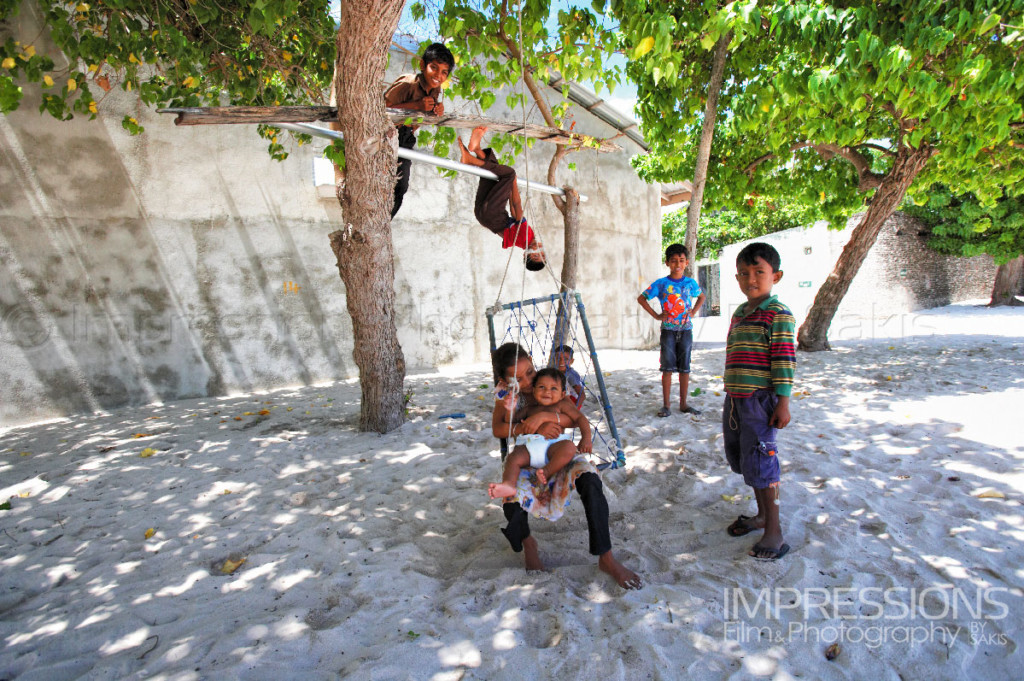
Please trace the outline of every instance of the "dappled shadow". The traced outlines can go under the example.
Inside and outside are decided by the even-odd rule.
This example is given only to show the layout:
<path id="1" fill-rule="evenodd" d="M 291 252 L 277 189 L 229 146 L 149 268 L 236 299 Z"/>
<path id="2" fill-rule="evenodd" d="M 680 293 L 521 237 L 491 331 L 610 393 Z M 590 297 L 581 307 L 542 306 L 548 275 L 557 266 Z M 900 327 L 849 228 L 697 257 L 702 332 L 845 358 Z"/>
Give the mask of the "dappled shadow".
<path id="1" fill-rule="evenodd" d="M 723 463 L 719 432 L 721 350 L 697 350 L 692 387 L 703 390 L 690 401 L 703 415 L 654 417 L 661 395 L 655 352 L 649 370 L 605 365 L 609 391 L 630 467 L 604 474 L 615 554 L 645 577 L 645 589 L 626 594 L 595 568 L 578 499 L 558 523 L 531 522 L 550 572 L 529 575 L 498 530 L 505 519 L 484 491 L 501 467 L 489 424 L 492 399 L 486 370 L 411 376 L 409 422 L 392 434 L 356 433 L 359 389 L 355 382 L 220 399 L 204 399 L 15 429 L 0 435 L 0 478 L 13 508 L 0 512 L 0 677 L 14 677 L 30 668 L 38 674 L 209 677 L 215 674 L 320 678 L 450 673 L 582 676 L 600 667 L 608 678 L 657 677 L 666 666 L 709 679 L 744 674 L 819 677 L 826 673 L 918 676 L 950 661 L 963 677 L 1007 674 L 1020 638 L 1019 566 L 1022 557 L 1020 450 L 1000 448 L 975 429 L 945 417 L 957 407 L 940 399 L 983 400 L 992 413 L 1024 388 L 1002 362 L 1021 362 L 1020 350 L 1004 343 L 1003 351 L 950 360 L 938 349 L 864 344 L 801 357 L 793 424 L 782 433 L 784 527 L 793 551 L 779 563 L 762 563 L 745 556 L 755 537 L 729 539 L 723 527 L 752 506 L 741 480 Z M 864 645 L 845 645 L 842 657 L 827 663 L 817 642 L 741 637 L 730 627 L 728 589 L 794 588 L 902 587 L 923 589 L 936 583 L 967 588 L 1006 587 L 1011 616 L 988 623 L 988 632 L 1007 636 L 1006 646 L 962 638 L 952 646 L 888 644 L 881 655 Z M 832 623 L 827 617 L 786 612 L 775 620 L 751 616 L 747 624 L 783 629 L 792 622 Z M 965 385 L 966 397 L 949 394 L 943 380 Z M 969 615 L 943 617 L 943 624 L 968 626 Z"/>

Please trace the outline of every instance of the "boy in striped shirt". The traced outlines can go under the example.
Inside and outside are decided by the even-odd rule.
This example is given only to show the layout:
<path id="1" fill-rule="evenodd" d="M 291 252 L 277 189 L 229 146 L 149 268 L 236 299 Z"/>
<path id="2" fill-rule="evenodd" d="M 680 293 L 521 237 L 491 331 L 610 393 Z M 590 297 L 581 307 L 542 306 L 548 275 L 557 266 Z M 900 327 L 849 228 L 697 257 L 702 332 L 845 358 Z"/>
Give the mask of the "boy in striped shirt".
<path id="1" fill-rule="evenodd" d="M 726 393 L 723 415 L 723 432 L 726 457 L 733 471 L 743 475 L 745 483 L 754 489 L 758 512 L 756 517 L 740 516 L 727 529 L 731 536 L 738 537 L 762 528 L 764 534 L 749 553 L 756 558 L 775 560 L 785 555 L 790 547 L 784 542 L 779 515 L 779 496 L 780 474 L 776 434 L 790 422 L 789 404 L 795 369 L 795 319 L 788 308 L 771 295 L 772 287 L 782 278 L 781 259 L 776 249 L 765 243 L 754 243 L 744 247 L 737 257 L 737 281 L 747 300 L 732 316 L 727 341 L 724 381 Z"/>

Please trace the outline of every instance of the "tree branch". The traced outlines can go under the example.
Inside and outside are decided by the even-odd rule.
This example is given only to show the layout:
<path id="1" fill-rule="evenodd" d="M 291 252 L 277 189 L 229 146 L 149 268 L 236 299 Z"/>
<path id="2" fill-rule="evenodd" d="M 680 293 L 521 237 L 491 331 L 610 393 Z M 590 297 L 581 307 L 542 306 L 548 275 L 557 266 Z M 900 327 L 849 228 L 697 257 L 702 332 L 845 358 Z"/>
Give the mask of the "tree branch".
<path id="1" fill-rule="evenodd" d="M 557 170 L 562 160 L 569 150 L 569 147 L 559 146 L 556 151 L 552 156 L 547 173 L 547 182 L 552 186 L 557 186 Z M 564 215 L 566 208 L 566 203 L 564 199 L 556 195 L 551 195 L 557 209 Z"/>
<path id="2" fill-rule="evenodd" d="M 861 144 L 855 145 L 855 148 L 870 148 L 875 149 L 884 153 L 890 156 L 895 157 L 897 153 L 890 149 L 873 143 L 863 143 Z"/>
<path id="3" fill-rule="evenodd" d="M 816 144 L 808 141 L 794 144 L 789 148 L 790 154 L 805 148 L 812 148 L 827 161 L 838 155 L 852 164 L 858 173 L 858 191 L 865 191 L 876 188 L 881 184 L 882 177 L 870 169 L 870 159 L 850 147 L 844 147 L 828 144 Z M 757 167 L 762 163 L 777 156 L 770 153 L 757 158 L 746 166 L 743 172 L 749 176 L 752 176 Z"/>
<path id="4" fill-rule="evenodd" d="M 517 43 L 502 31 L 498 33 L 508 50 L 512 60 L 518 64 L 522 64 L 522 77 L 538 108 L 547 125 L 551 127 L 559 127 L 549 106 L 543 96 L 536 82 L 526 68 L 525 60 L 522 58 L 522 54 Z"/>

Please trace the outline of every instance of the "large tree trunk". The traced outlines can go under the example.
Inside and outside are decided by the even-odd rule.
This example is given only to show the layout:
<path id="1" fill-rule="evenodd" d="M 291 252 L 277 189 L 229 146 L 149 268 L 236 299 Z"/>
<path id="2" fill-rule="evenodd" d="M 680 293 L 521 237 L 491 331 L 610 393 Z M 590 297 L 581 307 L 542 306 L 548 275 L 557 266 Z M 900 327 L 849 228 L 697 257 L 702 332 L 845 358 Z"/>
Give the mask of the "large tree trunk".
<path id="1" fill-rule="evenodd" d="M 345 226 L 330 235 L 331 246 L 337 258 L 340 275 L 345 284 L 347 307 L 353 324 L 354 360 L 359 369 L 361 389 L 360 429 L 387 433 L 403 423 L 404 356 L 398 341 L 394 315 L 394 268 L 390 221 L 396 170 L 396 130 L 386 114 L 380 86 L 384 79 L 388 49 L 403 6 L 403 0 L 342 0 L 340 25 L 337 37 L 337 59 L 335 89 L 338 95 L 338 121 L 346 142 L 346 181 L 339 193 Z"/>
<path id="2" fill-rule="evenodd" d="M 713 136 L 719 97 L 723 80 L 725 65 L 728 54 L 727 48 L 732 36 L 731 31 L 720 37 L 716 44 L 713 56 L 712 70 L 709 82 L 701 139 L 699 143 L 691 197 L 687 212 L 687 222 L 684 241 L 689 255 L 689 261 L 685 271 L 686 275 L 696 279 L 695 268 L 698 228 Z"/>
<path id="3" fill-rule="evenodd" d="M 903 200 L 906 191 L 932 154 L 930 146 L 917 149 L 901 147 L 890 170 L 882 180 L 871 200 L 870 206 L 864 218 L 854 230 L 849 241 L 844 248 L 833 271 L 818 290 L 811 308 L 798 333 L 798 348 L 807 351 L 818 351 L 831 349 L 827 339 L 827 332 L 838 307 L 884 224 Z"/>
<path id="4" fill-rule="evenodd" d="M 1015 297 L 1024 290 L 1024 254 L 1015 259 L 998 267 L 991 295 L 990 307 L 1003 306 L 1017 306 L 1023 304 Z"/>

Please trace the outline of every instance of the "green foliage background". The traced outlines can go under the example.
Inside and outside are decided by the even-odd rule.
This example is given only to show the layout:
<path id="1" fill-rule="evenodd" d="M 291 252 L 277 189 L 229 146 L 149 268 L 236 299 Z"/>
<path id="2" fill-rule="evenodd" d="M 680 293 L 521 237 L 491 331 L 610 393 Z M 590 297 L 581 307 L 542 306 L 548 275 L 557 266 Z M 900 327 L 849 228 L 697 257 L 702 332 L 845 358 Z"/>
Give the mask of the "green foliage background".
<path id="1" fill-rule="evenodd" d="M 0 45 L 0 112 L 9 113 L 20 106 L 26 86 L 40 89 L 41 111 L 63 121 L 80 115 L 95 119 L 107 93 L 115 87 L 134 94 L 144 105 L 170 107 L 235 105 L 324 104 L 335 68 L 335 25 L 328 0 L 84 0 L 80 2 L 38 2 L 53 42 L 68 58 L 68 64 L 55 64 L 45 35 L 26 45 L 8 36 Z M 274 158 L 286 157 L 276 129 L 259 126 L 260 134 L 270 141 L 269 150 Z M 18 0 L 0 0 L 0 22 L 15 20 L 20 4 Z M 133 135 L 144 130 L 137 120 L 126 114 L 121 125 Z"/>
<path id="2" fill-rule="evenodd" d="M 989 206 L 982 204 L 973 194 L 951 195 L 945 185 L 936 185 L 929 189 L 926 202 L 920 206 L 911 204 L 904 207 L 904 211 L 921 219 L 933 231 L 928 245 L 938 251 L 949 255 L 969 257 L 985 254 L 991 255 L 1000 266 L 1024 254 L 1024 195 L 1013 196 L 1005 193 Z"/>

